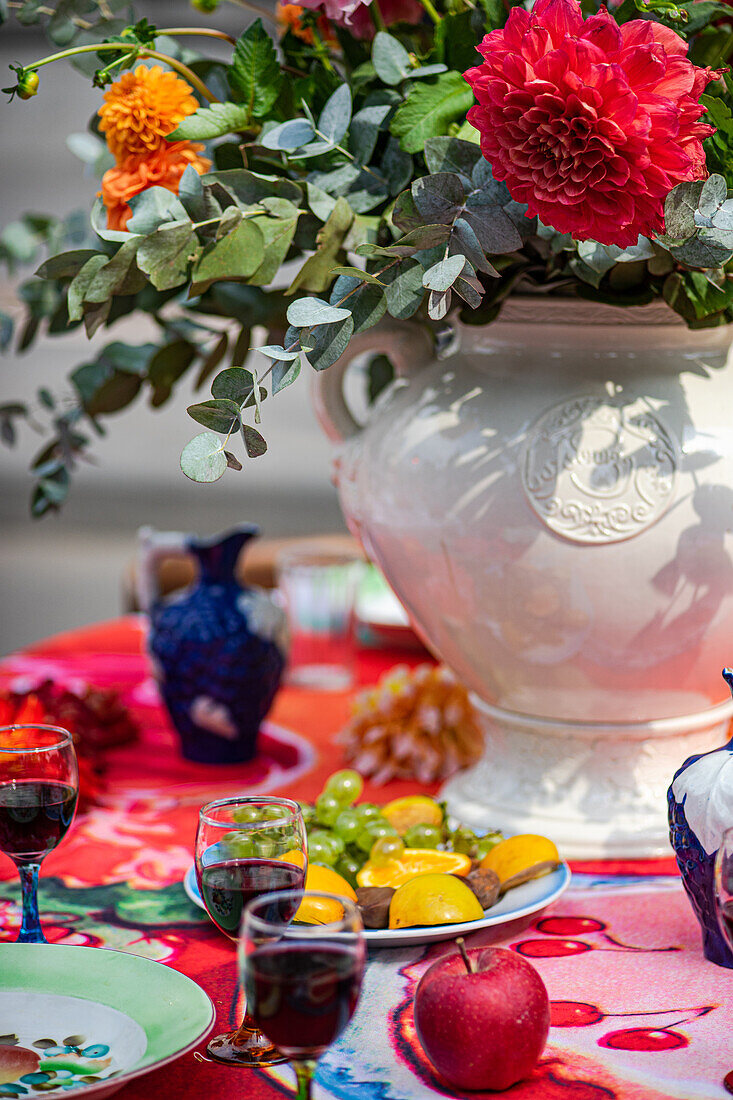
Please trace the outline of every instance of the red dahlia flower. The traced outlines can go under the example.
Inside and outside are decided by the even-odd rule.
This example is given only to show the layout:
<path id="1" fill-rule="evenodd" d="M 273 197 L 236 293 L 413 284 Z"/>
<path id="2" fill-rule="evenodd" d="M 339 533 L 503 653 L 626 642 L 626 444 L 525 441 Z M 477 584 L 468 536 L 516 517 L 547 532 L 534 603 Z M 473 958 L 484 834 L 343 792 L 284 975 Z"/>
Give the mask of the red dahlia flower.
<path id="1" fill-rule="evenodd" d="M 514 6 L 504 29 L 489 33 L 478 48 L 486 61 L 465 74 L 479 103 L 468 112 L 468 120 L 480 131 L 483 156 L 490 162 L 495 178 L 505 182 L 514 200 L 528 204 L 528 215 L 578 240 L 591 239 L 628 248 L 640 235 L 651 236 L 664 231 L 664 198 L 677 183 L 708 177 L 702 143 L 715 129 L 698 121 L 705 110 L 697 101 L 708 83 L 720 74 L 687 61 L 685 43 L 673 30 L 652 21 L 634 20 L 619 26 L 605 9 L 584 21 L 578 0 L 538 0 L 532 12 Z"/>

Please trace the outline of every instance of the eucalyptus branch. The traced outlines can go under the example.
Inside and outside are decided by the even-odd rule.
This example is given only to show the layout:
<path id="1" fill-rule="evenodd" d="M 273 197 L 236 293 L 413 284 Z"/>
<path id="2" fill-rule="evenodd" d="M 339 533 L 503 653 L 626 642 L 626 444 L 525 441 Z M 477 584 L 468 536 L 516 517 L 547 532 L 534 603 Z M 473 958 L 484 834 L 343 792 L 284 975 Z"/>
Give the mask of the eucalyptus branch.
<path id="1" fill-rule="evenodd" d="M 368 166 L 358 162 L 356 157 L 349 151 L 339 144 L 334 144 L 333 148 L 344 155 L 352 162 L 358 165 L 359 168 L 376 179 L 382 185 L 388 186 L 387 180 Z M 330 143 L 331 139 L 320 131 L 317 127 L 314 127 L 314 135 L 318 137 L 322 140 Z"/>

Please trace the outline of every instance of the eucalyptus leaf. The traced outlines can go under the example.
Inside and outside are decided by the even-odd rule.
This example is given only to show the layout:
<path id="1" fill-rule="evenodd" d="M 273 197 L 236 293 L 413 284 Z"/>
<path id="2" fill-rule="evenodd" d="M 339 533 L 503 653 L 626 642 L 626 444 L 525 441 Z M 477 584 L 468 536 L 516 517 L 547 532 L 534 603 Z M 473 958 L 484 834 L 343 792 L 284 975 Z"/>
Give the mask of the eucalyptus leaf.
<path id="1" fill-rule="evenodd" d="M 241 471 L 243 468 L 242 464 L 234 454 L 225 450 L 224 454 L 226 458 L 228 468 L 238 471 Z"/>
<path id="2" fill-rule="evenodd" d="M 152 283 L 158 290 L 168 290 L 183 284 L 187 279 L 190 264 L 200 250 L 199 241 L 188 218 L 184 221 L 162 225 L 139 244 L 136 256 L 138 268 L 149 276 Z"/>
<path id="3" fill-rule="evenodd" d="M 310 341 L 311 346 L 307 354 L 308 362 L 317 372 L 328 368 L 339 359 L 348 346 L 355 326 L 352 317 L 349 313 L 346 318 L 329 324 L 320 325 L 310 335 Z"/>
<path id="4" fill-rule="evenodd" d="M 229 367 L 218 374 L 214 380 L 211 387 L 212 396 L 217 399 L 230 400 L 239 406 L 244 405 L 253 397 L 256 391 L 255 387 L 256 381 L 253 372 L 243 367 Z"/>
<path id="5" fill-rule="evenodd" d="M 188 413 L 195 421 L 212 430 L 223 434 L 229 433 L 234 427 L 239 425 L 240 419 L 240 411 L 237 402 L 225 399 L 215 399 L 192 405 L 187 408 Z"/>
<path id="6" fill-rule="evenodd" d="M 330 305 L 318 297 L 305 297 L 293 301 L 289 306 L 287 312 L 287 319 L 290 325 L 296 328 L 301 328 L 333 323 L 344 320 L 350 316 L 350 310 Z"/>
<path id="7" fill-rule="evenodd" d="M 223 475 L 227 467 L 227 460 L 219 437 L 209 432 L 205 432 L 193 438 L 182 451 L 180 459 L 181 471 L 191 480 L 204 483 L 216 481 Z"/>
<path id="8" fill-rule="evenodd" d="M 80 320 L 83 315 L 82 305 L 88 288 L 98 272 L 102 268 L 108 263 L 108 257 L 102 254 L 95 254 L 88 260 L 74 278 L 68 288 L 67 301 L 68 314 L 71 321 Z"/>
<path id="9" fill-rule="evenodd" d="M 317 235 L 317 252 L 308 258 L 293 280 L 288 290 L 289 295 L 303 289 L 318 292 L 326 290 L 331 281 L 331 271 L 343 246 L 344 239 L 353 221 L 354 214 L 345 198 L 339 197 L 330 216 Z"/>
<path id="10" fill-rule="evenodd" d="M 348 83 L 342 83 L 333 93 L 326 102 L 318 120 L 318 132 L 332 146 L 339 145 L 348 130 L 352 114 L 352 97 Z"/>
<path id="11" fill-rule="evenodd" d="M 258 227 L 252 224 L 252 220 L 245 220 L 224 238 L 207 247 L 193 269 L 190 296 L 201 294 L 213 283 L 219 280 L 243 280 L 252 275 L 264 260 L 264 239 Z"/>
<path id="12" fill-rule="evenodd" d="M 290 351 L 279 345 L 266 345 L 255 347 L 252 350 L 260 353 L 274 360 L 287 362 L 299 358 L 300 350 Z"/>
<path id="13" fill-rule="evenodd" d="M 387 307 L 386 296 L 381 286 L 365 283 L 354 277 L 346 275 L 340 275 L 334 284 L 331 296 L 331 304 L 336 305 L 345 298 L 352 316 L 354 324 L 353 334 L 355 335 L 367 330 L 377 324 L 385 314 Z"/>
<path id="14" fill-rule="evenodd" d="M 397 38 L 381 30 L 375 36 L 372 49 L 372 63 L 379 78 L 387 85 L 396 85 L 402 82 L 408 75 L 413 67 L 408 53 Z"/>
<path id="15" fill-rule="evenodd" d="M 725 180 L 722 176 L 713 174 L 704 181 L 698 203 L 698 210 L 703 217 L 712 218 L 720 206 L 727 199 L 727 185 Z"/>
<path id="16" fill-rule="evenodd" d="M 248 457 L 253 458 L 263 455 L 267 450 L 267 444 L 264 438 L 258 430 L 247 424 L 243 424 L 241 429 L 244 442 Z"/>
<path id="17" fill-rule="evenodd" d="M 355 114 L 351 122 L 349 141 L 349 148 L 351 152 L 361 164 L 368 164 L 373 154 L 380 131 L 393 109 L 390 104 L 381 104 L 363 108 Z"/>
<path id="18" fill-rule="evenodd" d="M 308 182 L 306 185 L 306 190 L 308 204 L 311 210 L 320 221 L 325 222 L 333 211 L 336 201 L 334 197 L 312 183 Z"/>
<path id="19" fill-rule="evenodd" d="M 176 222 L 185 221 L 188 217 L 185 209 L 179 199 L 170 191 L 162 187 L 155 186 L 147 189 L 129 199 L 129 204 L 133 213 L 127 224 L 128 233 L 147 235 L 166 222 Z"/>
<path id="20" fill-rule="evenodd" d="M 441 292 L 447 291 L 461 274 L 466 266 L 466 258 L 462 255 L 454 255 L 442 260 L 428 269 L 422 277 L 422 283 L 424 287 L 432 291 Z"/>
<path id="21" fill-rule="evenodd" d="M 383 277 L 387 285 L 385 293 L 387 308 L 391 316 L 400 319 L 407 319 L 415 313 L 422 303 L 425 293 L 422 281 L 424 270 L 421 264 L 413 260 L 408 259 L 403 261 L 388 271 L 384 272 Z"/>
<path id="22" fill-rule="evenodd" d="M 269 130 L 260 139 L 260 144 L 267 149 L 279 151 L 295 151 L 308 144 L 315 137 L 315 132 L 311 123 L 305 119 L 291 119 Z"/>
<path id="23" fill-rule="evenodd" d="M 424 220 L 433 223 L 451 224 L 460 212 L 466 199 L 465 190 L 457 173 L 441 172 L 430 176 L 419 178 L 412 183 L 412 196 L 417 210 Z"/>
<path id="24" fill-rule="evenodd" d="M 431 290 L 428 301 L 428 314 L 431 319 L 438 321 L 444 319 L 450 308 L 452 297 L 451 291 L 449 289 L 442 291 Z"/>
<path id="25" fill-rule="evenodd" d="M 272 392 L 274 396 L 297 380 L 301 370 L 301 360 L 299 355 L 295 355 L 297 356 L 290 362 L 279 361 L 274 363 L 271 371 L 272 385 Z"/>
<path id="26" fill-rule="evenodd" d="M 671 190 L 665 201 L 665 236 L 672 239 L 685 240 L 693 236 L 696 231 L 695 214 L 698 208 L 703 188 L 703 180 L 680 184 Z"/>
<path id="27" fill-rule="evenodd" d="M 464 186 L 470 188 L 473 171 L 478 163 L 483 160 L 480 148 L 476 145 L 453 137 L 443 136 L 431 137 L 426 141 L 424 151 L 425 160 L 431 174 L 446 172 L 458 174 Z"/>
<path id="28" fill-rule="evenodd" d="M 58 279 L 74 277 L 91 257 L 101 254 L 91 249 L 78 249 L 59 254 L 48 259 L 36 270 L 35 274 L 41 279 Z"/>

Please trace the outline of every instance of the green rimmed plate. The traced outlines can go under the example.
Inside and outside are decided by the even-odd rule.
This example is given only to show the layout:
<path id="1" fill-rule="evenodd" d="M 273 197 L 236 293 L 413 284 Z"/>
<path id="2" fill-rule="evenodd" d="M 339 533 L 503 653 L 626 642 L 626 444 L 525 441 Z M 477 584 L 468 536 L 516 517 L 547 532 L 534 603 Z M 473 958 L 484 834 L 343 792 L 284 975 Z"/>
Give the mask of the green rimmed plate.
<path id="1" fill-rule="evenodd" d="M 169 1063 L 199 1044 L 212 1030 L 215 1012 L 209 996 L 194 981 L 162 964 L 128 953 L 89 947 L 0 943 L 0 1097 L 40 1097 L 46 1094 L 64 1096 L 83 1091 L 84 1095 L 97 1098 L 111 1094 L 134 1078 Z"/>

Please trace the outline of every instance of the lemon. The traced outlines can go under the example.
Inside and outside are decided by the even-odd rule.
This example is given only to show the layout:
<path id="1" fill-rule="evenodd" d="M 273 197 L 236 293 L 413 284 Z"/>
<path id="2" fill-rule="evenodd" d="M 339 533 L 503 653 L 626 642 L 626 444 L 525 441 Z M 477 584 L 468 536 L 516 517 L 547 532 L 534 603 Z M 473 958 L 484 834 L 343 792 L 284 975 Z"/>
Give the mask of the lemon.
<path id="1" fill-rule="evenodd" d="M 389 929 L 446 924 L 477 920 L 483 917 L 483 910 L 476 896 L 465 883 L 451 874 L 441 873 L 431 873 L 414 878 L 399 887 L 392 898 L 389 914 Z"/>
<path id="2" fill-rule="evenodd" d="M 407 848 L 399 859 L 391 859 L 379 865 L 370 859 L 357 874 L 357 882 L 360 887 L 375 886 L 385 886 L 397 888 L 414 878 L 439 873 L 447 875 L 467 875 L 471 868 L 471 860 L 466 854 L 429 849 L 415 849 Z"/>
<path id="3" fill-rule="evenodd" d="M 304 898 L 295 915 L 294 920 L 304 923 L 313 924 L 329 923 L 340 920 L 343 916 L 343 908 L 337 900 L 314 896 L 309 896 L 309 892 L 336 894 L 356 902 L 356 893 L 346 879 L 330 868 L 318 865 L 309 865 L 306 877 Z"/>
<path id="4" fill-rule="evenodd" d="M 560 857 L 556 846 L 548 837 L 532 834 L 519 834 L 503 840 L 489 851 L 480 864 L 481 870 L 492 870 L 497 874 L 502 885 L 519 874 L 523 875 L 537 865 L 542 865 L 542 869 L 538 866 L 538 874 L 548 873 Z"/>
<path id="5" fill-rule="evenodd" d="M 436 801 L 426 796 L 413 795 L 399 798 L 387 803 L 382 809 L 382 815 L 397 831 L 400 835 L 404 835 L 412 826 L 420 824 L 439 826 L 443 820 L 443 811 Z"/>

